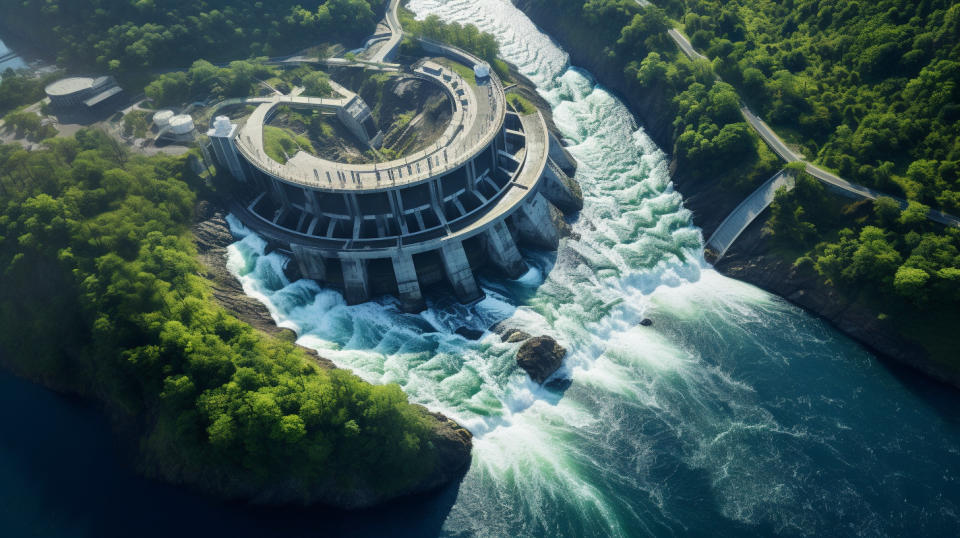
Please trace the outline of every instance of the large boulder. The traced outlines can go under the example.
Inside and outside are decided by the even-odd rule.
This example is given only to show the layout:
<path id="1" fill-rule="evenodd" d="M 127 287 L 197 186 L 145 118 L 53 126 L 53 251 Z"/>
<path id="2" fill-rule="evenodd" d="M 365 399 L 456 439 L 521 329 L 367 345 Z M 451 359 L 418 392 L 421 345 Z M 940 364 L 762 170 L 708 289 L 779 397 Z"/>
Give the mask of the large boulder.
<path id="1" fill-rule="evenodd" d="M 521 345 L 517 353 L 516 360 L 519 367 L 526 371 L 535 382 L 541 384 L 555 372 L 559 369 L 567 352 L 556 340 L 548 336 L 540 336 L 528 339 Z"/>
<path id="2" fill-rule="evenodd" d="M 484 331 L 471 328 L 464 326 L 462 326 L 457 328 L 454 332 L 459 335 L 469 340 L 479 340 L 484 335 Z"/>

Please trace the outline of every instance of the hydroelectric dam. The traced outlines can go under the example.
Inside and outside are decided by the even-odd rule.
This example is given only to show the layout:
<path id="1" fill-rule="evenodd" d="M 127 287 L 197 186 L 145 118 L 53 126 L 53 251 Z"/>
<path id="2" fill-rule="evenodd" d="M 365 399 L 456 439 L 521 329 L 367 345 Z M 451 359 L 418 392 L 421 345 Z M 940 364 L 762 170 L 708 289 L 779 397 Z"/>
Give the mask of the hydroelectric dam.
<path id="1" fill-rule="evenodd" d="M 383 139 L 362 97 L 333 82 L 336 98 L 304 97 L 297 88 L 286 95 L 246 99 L 245 104 L 256 107 L 248 117 L 235 123 L 225 116 L 216 117 L 209 132 L 208 154 L 231 176 L 231 210 L 237 218 L 294 261 L 301 276 L 341 289 L 350 305 L 384 294 L 397 295 L 405 312 L 424 310 L 423 288 L 447 282 L 461 303 L 472 303 L 484 297 L 474 272 L 485 267 L 515 279 L 528 271 L 517 244 L 549 250 L 559 247 L 561 212 L 580 209 L 579 190 L 554 159 L 565 161 L 564 153 L 539 111 L 522 113 L 510 110 L 501 81 L 486 63 L 459 49 L 424 42 L 424 49 L 474 70 L 470 81 L 451 67 L 422 58 L 404 69 L 395 77 L 433 85 L 445 94 L 451 118 L 434 142 L 402 158 L 360 164 L 336 161 L 299 150 L 283 164 L 266 154 L 264 127 L 282 108 L 322 112 L 335 117 L 375 155 Z"/>

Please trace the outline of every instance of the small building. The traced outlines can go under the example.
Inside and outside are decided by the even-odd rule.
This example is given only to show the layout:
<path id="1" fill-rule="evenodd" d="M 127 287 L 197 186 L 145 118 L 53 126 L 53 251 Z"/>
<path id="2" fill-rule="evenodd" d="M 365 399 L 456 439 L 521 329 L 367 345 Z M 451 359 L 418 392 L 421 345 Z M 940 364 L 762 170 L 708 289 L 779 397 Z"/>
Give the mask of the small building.
<path id="1" fill-rule="evenodd" d="M 434 62 L 430 61 L 424 61 L 421 66 L 423 70 L 431 75 L 436 76 L 440 76 L 443 71 L 443 67 Z"/>
<path id="2" fill-rule="evenodd" d="M 337 110 L 337 116 L 340 120 L 358 139 L 372 147 L 377 148 L 381 146 L 383 138 L 383 133 L 377 126 L 370 109 L 366 103 L 359 95 L 355 95 L 345 106 Z"/>
<path id="3" fill-rule="evenodd" d="M 45 92 L 55 110 L 62 112 L 90 112 L 104 105 L 123 92 L 121 88 L 111 76 L 103 76 L 98 78 L 80 77 L 70 77 L 53 82 L 45 88 Z"/>

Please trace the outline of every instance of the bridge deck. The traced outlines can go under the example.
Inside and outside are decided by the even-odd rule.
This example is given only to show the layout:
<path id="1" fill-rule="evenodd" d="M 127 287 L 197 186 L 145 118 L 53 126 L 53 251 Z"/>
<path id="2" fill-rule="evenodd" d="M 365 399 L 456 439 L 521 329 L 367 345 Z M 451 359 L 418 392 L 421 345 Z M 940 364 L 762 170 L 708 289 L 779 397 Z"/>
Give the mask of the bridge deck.
<path id="1" fill-rule="evenodd" d="M 752 193 L 733 210 L 714 232 L 707 242 L 706 246 L 714 251 L 716 256 L 715 260 L 719 260 L 742 233 L 772 202 L 778 189 L 782 186 L 792 190 L 794 183 L 794 178 L 785 170 L 781 170 Z"/>

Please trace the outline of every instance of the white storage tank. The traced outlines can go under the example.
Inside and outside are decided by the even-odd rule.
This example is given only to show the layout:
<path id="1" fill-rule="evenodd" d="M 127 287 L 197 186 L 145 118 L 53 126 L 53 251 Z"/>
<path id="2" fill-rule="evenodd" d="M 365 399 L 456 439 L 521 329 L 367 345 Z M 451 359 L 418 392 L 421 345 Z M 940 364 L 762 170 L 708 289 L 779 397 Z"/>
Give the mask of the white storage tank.
<path id="1" fill-rule="evenodd" d="M 218 116 L 215 120 L 213 127 L 213 131 L 215 136 L 227 136 L 232 130 L 233 126 L 228 116 Z"/>
<path id="2" fill-rule="evenodd" d="M 169 123 L 170 131 L 175 135 L 183 135 L 188 134 L 194 130 L 194 121 L 190 115 L 177 115 L 170 118 Z"/>
<path id="3" fill-rule="evenodd" d="M 173 111 L 169 110 L 161 110 L 154 114 L 153 119 L 154 124 L 156 125 L 158 129 L 162 129 L 166 127 L 170 124 L 170 120 L 174 117 Z"/>
<path id="4" fill-rule="evenodd" d="M 490 76 L 490 68 L 489 64 L 485 63 L 481 63 L 475 64 L 474 69 L 474 74 L 477 79 L 484 79 Z"/>

